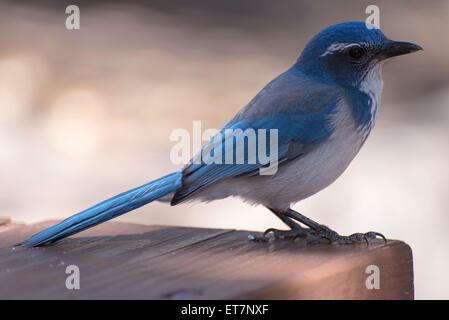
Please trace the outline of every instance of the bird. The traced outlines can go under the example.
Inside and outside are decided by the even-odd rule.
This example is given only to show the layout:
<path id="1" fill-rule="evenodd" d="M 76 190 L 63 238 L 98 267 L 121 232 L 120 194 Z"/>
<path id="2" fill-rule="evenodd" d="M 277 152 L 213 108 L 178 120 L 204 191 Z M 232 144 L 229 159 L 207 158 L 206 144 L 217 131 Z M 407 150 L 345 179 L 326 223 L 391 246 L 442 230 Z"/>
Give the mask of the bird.
<path id="1" fill-rule="evenodd" d="M 26 247 L 36 247 L 49 244 L 114 218 L 156 200 L 168 202 L 173 205 L 191 201 L 207 202 L 232 197 L 237 197 L 253 205 L 262 205 L 277 216 L 290 229 L 284 230 L 269 228 L 261 235 L 249 235 L 250 240 L 268 241 L 279 238 L 294 239 L 300 237 L 312 241 L 349 244 L 385 236 L 373 231 L 342 236 L 324 224 L 320 224 L 292 209 L 292 205 L 317 193 L 333 183 L 346 169 L 364 144 L 375 123 L 382 92 L 382 65 L 389 58 L 422 50 L 420 46 L 414 43 L 389 40 L 379 28 L 366 22 L 351 21 L 332 25 L 317 33 L 307 44 L 293 65 L 270 82 L 231 119 L 218 132 L 182 169 L 108 199 L 74 215 L 32 236 L 18 245 Z M 268 175 L 262 171 L 272 164 L 258 155 L 254 158 L 247 130 L 253 130 L 257 143 L 256 150 L 274 151 L 276 169 Z M 240 149 L 228 142 L 246 138 L 248 142 Z M 276 137 L 273 145 L 261 136 L 268 131 L 276 133 L 268 137 Z M 243 156 L 244 161 L 236 162 L 237 156 Z"/>

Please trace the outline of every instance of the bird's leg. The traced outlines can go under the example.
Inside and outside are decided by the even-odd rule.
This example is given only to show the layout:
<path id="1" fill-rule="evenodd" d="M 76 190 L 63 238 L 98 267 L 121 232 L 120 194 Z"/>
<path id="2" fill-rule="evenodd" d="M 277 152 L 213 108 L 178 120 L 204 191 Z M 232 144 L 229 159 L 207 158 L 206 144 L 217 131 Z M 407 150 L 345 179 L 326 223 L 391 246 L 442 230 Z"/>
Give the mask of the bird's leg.
<path id="1" fill-rule="evenodd" d="M 371 231 L 364 233 L 355 233 L 348 236 L 342 236 L 328 227 L 324 225 L 319 224 L 314 221 L 291 209 L 287 209 L 284 213 L 284 215 L 299 222 L 304 224 L 309 227 L 312 232 L 317 235 L 328 240 L 332 243 L 351 243 L 365 241 L 369 244 L 369 239 L 375 239 L 378 237 L 382 238 L 386 244 L 387 240 L 381 233 Z"/>
<path id="2" fill-rule="evenodd" d="M 265 241 L 269 241 L 268 234 L 272 234 L 275 239 L 282 238 L 288 238 L 292 239 L 299 237 L 307 237 L 310 233 L 308 228 L 304 228 L 296 222 L 291 218 L 286 215 L 284 211 L 270 208 L 266 207 L 271 211 L 282 221 L 291 229 L 289 230 L 281 230 L 273 228 L 270 228 L 265 231 L 262 236 L 258 235 L 251 235 L 248 237 L 252 240 Z"/>

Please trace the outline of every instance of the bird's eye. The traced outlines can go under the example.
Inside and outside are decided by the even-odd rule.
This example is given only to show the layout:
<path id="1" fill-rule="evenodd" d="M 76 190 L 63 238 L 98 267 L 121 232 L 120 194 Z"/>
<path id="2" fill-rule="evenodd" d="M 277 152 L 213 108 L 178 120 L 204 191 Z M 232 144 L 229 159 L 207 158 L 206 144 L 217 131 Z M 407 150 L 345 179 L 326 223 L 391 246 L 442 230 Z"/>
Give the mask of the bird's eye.
<path id="1" fill-rule="evenodd" d="M 349 47 L 348 54 L 352 59 L 359 59 L 363 56 L 365 52 L 363 48 L 359 46 L 354 46 L 350 48 Z"/>

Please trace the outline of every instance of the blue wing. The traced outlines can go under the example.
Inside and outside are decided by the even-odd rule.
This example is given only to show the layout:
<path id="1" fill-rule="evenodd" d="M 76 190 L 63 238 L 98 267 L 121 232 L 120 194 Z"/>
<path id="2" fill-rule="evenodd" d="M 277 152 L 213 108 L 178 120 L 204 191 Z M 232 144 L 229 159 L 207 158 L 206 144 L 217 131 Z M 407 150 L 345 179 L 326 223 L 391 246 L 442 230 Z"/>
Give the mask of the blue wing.
<path id="1" fill-rule="evenodd" d="M 265 143 L 266 156 L 272 152 L 268 133 L 270 129 L 277 129 L 277 162 L 279 166 L 306 153 L 324 141 L 332 134 L 333 128 L 330 117 L 342 99 L 342 90 L 336 87 L 316 82 L 305 78 L 294 69 L 290 69 L 272 81 L 244 108 L 211 139 L 183 170 L 182 186 L 177 190 L 172 200 L 172 205 L 179 203 L 202 188 L 221 179 L 253 176 L 259 173 L 259 169 L 268 164 L 259 157 L 259 147 Z M 252 130 L 254 134 L 255 149 L 251 149 L 248 130 Z M 245 141 L 244 148 L 237 149 L 237 143 L 239 139 Z M 237 155 L 241 155 L 244 161 L 237 163 Z M 266 137 L 264 142 L 261 138 L 263 133 Z M 251 157 L 255 150 L 256 157 Z M 230 159 L 232 163 L 225 161 Z"/>

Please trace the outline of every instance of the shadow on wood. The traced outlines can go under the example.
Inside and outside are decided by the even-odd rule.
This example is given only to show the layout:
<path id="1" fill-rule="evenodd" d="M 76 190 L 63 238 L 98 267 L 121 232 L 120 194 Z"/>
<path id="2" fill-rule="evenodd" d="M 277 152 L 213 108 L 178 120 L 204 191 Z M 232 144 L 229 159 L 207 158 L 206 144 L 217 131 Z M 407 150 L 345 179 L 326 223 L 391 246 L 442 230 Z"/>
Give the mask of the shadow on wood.
<path id="1" fill-rule="evenodd" d="M 56 222 L 51 221 L 27 226 L 7 223 L 0 224 L 0 299 L 84 299 L 96 298 L 131 299 L 414 299 L 412 252 L 408 244 L 390 239 L 386 245 L 382 240 L 373 241 L 368 248 L 366 244 L 348 245 L 305 245 L 302 241 L 278 240 L 268 243 L 248 241 L 249 231 L 138 225 L 113 222 L 108 222 L 49 246 L 31 249 L 11 246 Z M 68 276 L 65 272 L 68 265 L 77 265 L 80 271 L 80 290 L 68 290 L 65 284 Z M 366 268 L 372 264 L 379 268 L 380 289 L 368 289 Z"/>

